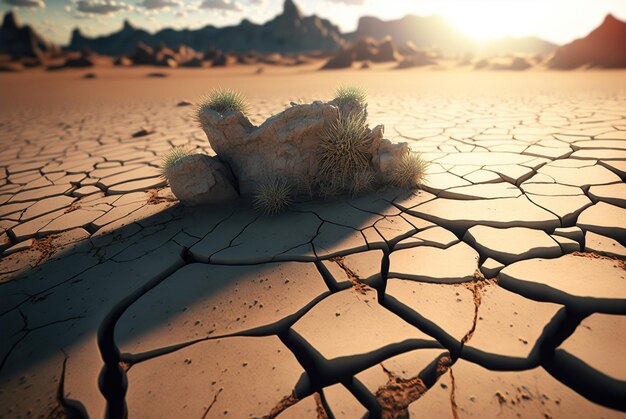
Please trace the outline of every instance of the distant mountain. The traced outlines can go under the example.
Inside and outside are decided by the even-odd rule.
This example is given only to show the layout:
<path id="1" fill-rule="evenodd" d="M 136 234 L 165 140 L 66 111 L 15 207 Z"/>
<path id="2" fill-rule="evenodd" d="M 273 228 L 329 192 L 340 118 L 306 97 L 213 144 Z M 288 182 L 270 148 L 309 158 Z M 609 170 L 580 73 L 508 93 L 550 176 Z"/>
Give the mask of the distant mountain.
<path id="1" fill-rule="evenodd" d="M 345 36 L 353 41 L 365 37 L 372 37 L 378 39 L 388 36 L 392 37 L 395 43 L 400 44 L 410 42 L 418 48 L 436 50 L 446 54 L 457 54 L 476 53 L 490 55 L 498 55 L 516 53 L 546 54 L 553 51 L 557 46 L 551 43 L 535 37 L 516 38 L 506 37 L 480 43 L 473 40 L 454 28 L 450 23 L 440 16 L 431 16 L 423 17 L 412 15 L 408 15 L 400 19 L 388 21 L 384 21 L 375 17 L 361 17 L 356 31 Z"/>
<path id="2" fill-rule="evenodd" d="M 390 36 L 396 44 L 402 44 L 410 42 L 420 49 L 430 49 L 444 51 L 450 53 L 464 53 L 472 51 L 474 47 L 472 42 L 465 36 L 454 28 L 444 18 L 437 16 L 422 17 L 413 15 L 409 15 L 396 20 L 384 21 L 378 18 L 368 16 L 360 18 L 355 32 L 346 34 L 347 38 L 354 41 L 366 37 L 378 39 Z"/>
<path id="3" fill-rule="evenodd" d="M 555 69 L 572 69 L 584 66 L 607 68 L 626 68 L 626 22 L 620 21 L 610 14 L 605 19 L 601 25 L 590 33 L 584 38 L 576 40 L 557 49 L 548 63 L 548 67 Z"/>
<path id="4" fill-rule="evenodd" d="M 548 54 L 554 51 L 558 46 L 558 45 L 542 39 L 541 38 L 529 36 L 519 38 L 507 37 L 488 40 L 478 46 L 478 52 L 487 55 L 499 55 L 520 53 L 537 54 Z"/>
<path id="5" fill-rule="evenodd" d="M 345 43 L 338 27 L 327 20 L 314 16 L 304 17 L 292 0 L 285 0 L 283 12 L 271 20 L 261 25 L 255 24 L 245 19 L 238 25 L 220 28 L 211 25 L 195 30 L 183 30 L 165 29 L 153 34 L 134 27 L 126 20 L 121 30 L 112 34 L 95 38 L 86 37 L 78 29 L 74 29 L 68 49 L 77 50 L 87 49 L 101 54 L 114 55 L 125 55 L 133 52 L 138 42 L 153 46 L 164 44 L 172 48 L 182 44 L 189 46 L 196 50 L 203 51 L 210 47 L 218 48 L 226 51 L 241 52 L 254 50 L 260 52 L 282 52 L 335 51 Z"/>
<path id="6" fill-rule="evenodd" d="M 32 57 L 40 58 L 46 54 L 58 53 L 60 51 L 59 47 L 43 38 L 32 28 L 28 25 L 21 25 L 16 16 L 13 12 L 7 12 L 4 16 L 3 22 L 0 28 L 0 54 L 10 54 L 13 58 Z"/>

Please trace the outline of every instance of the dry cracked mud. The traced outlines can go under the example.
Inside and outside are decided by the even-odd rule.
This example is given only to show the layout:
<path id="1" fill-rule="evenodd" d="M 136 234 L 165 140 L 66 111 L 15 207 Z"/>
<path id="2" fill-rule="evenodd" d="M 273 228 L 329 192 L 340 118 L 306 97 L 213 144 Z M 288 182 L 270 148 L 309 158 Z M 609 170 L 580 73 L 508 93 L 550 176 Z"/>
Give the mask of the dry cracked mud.
<path id="1" fill-rule="evenodd" d="M 54 92 L 34 96 L 49 105 L 40 107 L 17 94 L 28 82 L 16 75 L 2 102 L 0 169 L 0 304 L 0 417 L 322 417 L 547 417 L 626 417 L 626 269 L 626 115 L 624 87 L 566 89 L 539 94 L 505 91 L 478 99 L 471 88 L 463 96 L 408 93 L 396 80 L 370 95 L 370 118 L 386 125 L 386 137 L 407 143 L 431 162 L 423 191 L 380 191 L 361 198 L 299 203 L 280 217 L 262 217 L 243 202 L 220 208 L 186 208 L 179 205 L 159 175 L 160 156 L 172 146 L 185 144 L 212 153 L 206 139 L 193 122 L 189 108 L 175 105 L 198 89 L 191 81 L 174 90 L 175 79 L 110 81 L 110 73 L 89 82 L 70 80 L 68 73 Z M 291 74 L 272 96 L 264 86 L 247 88 L 257 122 L 286 105 L 294 84 L 315 98 L 305 76 Z M 503 86 L 521 77 L 537 89 L 543 86 L 532 74 L 496 76 Z M 420 76 L 441 84 L 440 74 L 414 73 L 397 76 L 406 83 Z M 62 92 L 65 85 L 97 83 L 80 93 Z M 246 86 L 258 76 L 237 75 L 233 80 Z M 111 99 L 106 91 L 113 84 L 125 100 Z M 50 84 L 53 76 L 42 74 L 32 83 Z M 140 88 L 153 97 L 132 101 Z M 132 134 L 148 125 L 151 133 L 138 137 Z M 103 103 L 88 102 L 94 94 L 102 94 Z M 220 72 L 214 75 L 223 84 L 230 80 Z M 150 90 L 163 83 L 160 94 Z"/>

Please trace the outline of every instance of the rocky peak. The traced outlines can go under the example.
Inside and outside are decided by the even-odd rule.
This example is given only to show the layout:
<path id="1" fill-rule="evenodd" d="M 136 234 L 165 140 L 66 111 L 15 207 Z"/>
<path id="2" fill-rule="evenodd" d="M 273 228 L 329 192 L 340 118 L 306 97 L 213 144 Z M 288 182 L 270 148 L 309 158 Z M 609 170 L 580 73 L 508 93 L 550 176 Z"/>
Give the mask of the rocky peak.
<path id="1" fill-rule="evenodd" d="M 284 6 L 283 9 L 283 16 L 290 19 L 299 20 L 303 18 L 303 14 L 302 13 L 296 4 L 295 4 L 293 0 L 285 0 Z"/>
<path id="2" fill-rule="evenodd" d="M 621 22 L 610 13 L 608 14 L 607 14 L 604 20 L 602 25 L 606 25 L 617 24 Z"/>
<path id="3" fill-rule="evenodd" d="M 624 40 L 626 35 L 626 22 L 621 21 L 613 16 L 614 15 L 608 13 L 601 25 L 588 35 L 588 38 L 592 38 L 599 42 L 606 42 L 613 44 Z"/>
<path id="4" fill-rule="evenodd" d="M 123 23 L 122 31 L 126 32 L 130 31 L 134 31 L 135 29 L 134 27 L 128 19 L 125 19 Z"/>
<path id="5" fill-rule="evenodd" d="M 2 29 L 9 31 L 14 31 L 20 28 L 20 24 L 17 17 L 14 12 L 7 12 L 4 16 L 3 20 Z"/>

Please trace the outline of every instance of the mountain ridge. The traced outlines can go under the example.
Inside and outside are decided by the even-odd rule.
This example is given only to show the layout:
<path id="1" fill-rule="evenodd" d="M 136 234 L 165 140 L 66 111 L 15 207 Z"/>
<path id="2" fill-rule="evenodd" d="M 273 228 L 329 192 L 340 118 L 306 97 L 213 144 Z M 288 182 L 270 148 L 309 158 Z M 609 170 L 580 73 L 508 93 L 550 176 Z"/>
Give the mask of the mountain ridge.
<path id="1" fill-rule="evenodd" d="M 578 68 L 584 66 L 604 68 L 626 68 L 626 22 L 617 19 L 612 14 L 608 14 L 600 25 L 589 33 L 586 37 L 575 40 L 557 49 L 547 64 L 549 68 L 566 70 Z"/>
<path id="2" fill-rule="evenodd" d="M 305 17 L 293 0 L 285 0 L 282 12 L 265 23 L 257 24 L 245 19 L 236 25 L 221 27 L 210 25 L 197 29 L 181 29 L 165 28 L 153 33 L 133 25 L 129 20 L 125 20 L 120 30 L 97 37 L 87 37 L 78 28 L 74 28 L 67 50 L 80 51 L 87 50 L 106 55 L 120 56 L 133 54 L 139 42 L 155 48 L 161 45 L 174 49 L 182 45 L 188 46 L 197 51 L 205 51 L 217 48 L 226 52 L 238 53 L 255 51 L 261 53 L 305 53 L 314 52 L 331 53 L 345 48 L 363 38 L 383 39 L 390 36 L 395 44 L 401 47 L 408 44 L 422 50 L 428 50 L 451 56 L 461 56 L 468 54 L 483 56 L 513 55 L 523 53 L 550 57 L 547 62 L 548 68 L 567 69 L 588 65 L 598 67 L 626 67 L 626 23 L 609 14 L 600 25 L 585 37 L 560 46 L 533 36 L 519 38 L 505 37 L 483 42 L 476 42 L 459 31 L 440 16 L 425 16 L 407 15 L 398 19 L 385 21 L 376 17 L 368 16 L 360 17 L 356 31 L 344 33 L 330 21 L 314 15 Z M 59 47 L 48 41 L 28 25 L 20 25 L 13 11 L 5 13 L 0 33 L 0 53 L 28 57 L 59 51 Z"/>
<path id="3" fill-rule="evenodd" d="M 263 24 L 255 24 L 244 18 L 239 24 L 220 28 L 210 25 L 194 30 L 187 29 L 177 30 L 166 28 L 152 34 L 142 29 L 135 28 L 127 19 L 120 31 L 94 38 L 85 37 L 78 29 L 74 29 L 68 48 L 72 50 L 89 49 L 98 53 L 112 55 L 129 55 L 139 41 L 152 47 L 164 44 L 170 47 L 185 45 L 200 51 L 212 48 L 235 52 L 247 52 L 245 51 L 292 53 L 319 51 L 329 52 L 341 48 L 345 41 L 338 27 L 327 20 L 314 15 L 305 17 L 295 3 L 291 0 L 285 0 L 283 12 Z"/>

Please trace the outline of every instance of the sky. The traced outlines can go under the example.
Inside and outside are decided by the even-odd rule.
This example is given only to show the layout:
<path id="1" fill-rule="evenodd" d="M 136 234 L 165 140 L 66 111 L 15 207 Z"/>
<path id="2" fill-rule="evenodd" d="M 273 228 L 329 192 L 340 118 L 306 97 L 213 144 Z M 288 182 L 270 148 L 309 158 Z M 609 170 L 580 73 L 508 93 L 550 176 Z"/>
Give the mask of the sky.
<path id="1" fill-rule="evenodd" d="M 611 13 L 619 19 L 626 20 L 626 0 L 294 0 L 306 15 L 316 14 L 330 20 L 346 32 L 355 30 L 360 16 L 376 16 L 384 20 L 399 18 L 407 14 L 443 16 L 461 31 L 478 40 L 507 36 L 518 37 L 532 35 L 560 44 L 582 37 L 599 25 L 607 14 Z M 282 11 L 283 0 L 0 0 L 0 12 L 15 10 L 22 22 L 31 24 L 43 35 L 60 44 L 68 44 L 72 28 L 79 27 L 82 33 L 89 36 L 106 34 L 120 29 L 124 20 L 128 19 L 134 25 L 153 32 L 166 27 L 181 28 L 198 28 L 210 24 L 221 26 L 236 24 L 245 18 L 257 23 L 263 23 Z"/>

